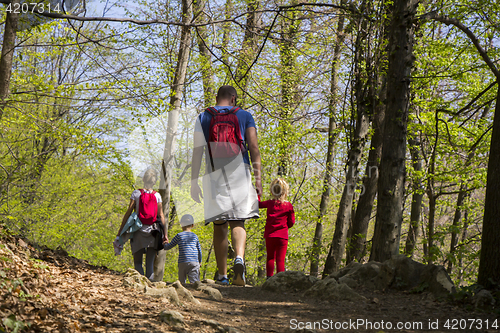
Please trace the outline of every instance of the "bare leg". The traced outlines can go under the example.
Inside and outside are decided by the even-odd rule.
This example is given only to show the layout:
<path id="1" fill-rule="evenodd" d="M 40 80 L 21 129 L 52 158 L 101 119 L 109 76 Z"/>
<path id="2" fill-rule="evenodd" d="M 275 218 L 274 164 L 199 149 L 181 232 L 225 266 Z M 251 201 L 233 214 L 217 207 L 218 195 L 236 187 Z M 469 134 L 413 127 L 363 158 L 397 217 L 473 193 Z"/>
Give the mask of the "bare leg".
<path id="1" fill-rule="evenodd" d="M 223 221 L 214 221 L 214 235 L 213 239 L 214 245 L 214 250 L 216 258 L 217 266 L 219 275 L 227 275 L 227 265 L 228 243 L 228 223 L 220 224 Z"/>
<path id="2" fill-rule="evenodd" d="M 232 221 L 230 222 L 232 241 L 236 254 L 236 259 L 235 259 L 233 268 L 234 276 L 232 284 L 234 285 L 245 286 L 246 283 L 245 278 L 245 268 L 243 260 L 245 250 L 246 240 L 246 231 L 244 227 L 244 220 L 239 221 Z"/>
<path id="3" fill-rule="evenodd" d="M 236 256 L 240 256 L 241 258 L 245 258 L 244 257 L 246 242 L 246 231 L 244 227 L 244 220 L 240 221 L 231 221 L 229 222 L 231 229 L 232 244 L 236 254 Z"/>

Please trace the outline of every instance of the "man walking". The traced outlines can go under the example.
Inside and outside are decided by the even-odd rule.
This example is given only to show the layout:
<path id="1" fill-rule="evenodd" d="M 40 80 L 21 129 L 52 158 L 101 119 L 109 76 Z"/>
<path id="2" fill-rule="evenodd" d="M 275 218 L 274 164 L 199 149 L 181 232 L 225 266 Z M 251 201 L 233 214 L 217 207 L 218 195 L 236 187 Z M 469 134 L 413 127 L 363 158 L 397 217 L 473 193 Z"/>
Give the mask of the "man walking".
<path id="1" fill-rule="evenodd" d="M 261 161 L 254 119 L 250 113 L 237 107 L 237 93 L 234 87 L 226 85 L 219 88 L 216 99 L 216 106 L 208 109 L 197 118 L 194 135 L 194 145 L 191 170 L 191 197 L 197 202 L 201 202 L 200 198 L 204 199 L 205 224 L 214 223 L 214 248 L 218 270 L 218 284 L 229 284 L 227 276 L 228 224 L 231 229 L 231 237 L 236 256 L 233 267 L 234 275 L 233 284 L 245 286 L 245 274 L 244 255 L 246 243 L 246 231 L 244 225 L 246 219 L 258 217 L 258 200 L 257 195 L 262 195 L 261 170 Z M 206 170 L 203 179 L 203 195 L 198 182 L 202 158 L 205 151 Z M 255 180 L 255 189 L 252 185 L 250 170 L 253 169 Z M 253 168 L 250 167 L 249 151 Z"/>

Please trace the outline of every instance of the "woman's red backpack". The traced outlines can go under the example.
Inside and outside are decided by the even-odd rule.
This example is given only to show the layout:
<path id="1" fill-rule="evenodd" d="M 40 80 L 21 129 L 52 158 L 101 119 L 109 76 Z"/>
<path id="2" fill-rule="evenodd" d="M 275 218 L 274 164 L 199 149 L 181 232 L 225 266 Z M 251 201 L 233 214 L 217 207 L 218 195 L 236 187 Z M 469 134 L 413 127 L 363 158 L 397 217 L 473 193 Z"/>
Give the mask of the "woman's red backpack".
<path id="1" fill-rule="evenodd" d="M 158 206 L 156 196 L 155 197 L 156 192 L 154 190 L 150 193 L 146 192 L 142 189 L 140 189 L 141 195 L 139 201 L 139 211 L 138 216 L 141 222 L 146 225 L 153 225 L 157 218 Z"/>

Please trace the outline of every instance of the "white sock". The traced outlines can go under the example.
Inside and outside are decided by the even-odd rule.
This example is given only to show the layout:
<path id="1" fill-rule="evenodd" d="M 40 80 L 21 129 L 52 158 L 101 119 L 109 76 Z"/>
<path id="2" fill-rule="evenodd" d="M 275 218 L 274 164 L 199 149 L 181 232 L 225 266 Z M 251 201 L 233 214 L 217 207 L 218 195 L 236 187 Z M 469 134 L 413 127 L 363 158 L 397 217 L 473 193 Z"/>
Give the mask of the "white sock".
<path id="1" fill-rule="evenodd" d="M 227 274 L 225 275 L 218 274 L 218 280 L 223 280 L 221 279 L 226 278 L 227 280 Z"/>
<path id="2" fill-rule="evenodd" d="M 242 260 L 243 264 L 244 262 L 244 261 L 242 257 L 238 255 L 237 255 L 235 259 L 239 259 L 238 258 Z"/>

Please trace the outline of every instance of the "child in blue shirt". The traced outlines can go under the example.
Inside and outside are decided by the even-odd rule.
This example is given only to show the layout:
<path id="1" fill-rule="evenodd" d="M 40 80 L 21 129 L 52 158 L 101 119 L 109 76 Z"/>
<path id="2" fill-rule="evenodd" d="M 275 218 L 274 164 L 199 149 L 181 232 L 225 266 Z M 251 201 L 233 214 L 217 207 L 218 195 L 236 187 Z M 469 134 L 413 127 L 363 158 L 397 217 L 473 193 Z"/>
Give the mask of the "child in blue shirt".
<path id="1" fill-rule="evenodd" d="M 181 283 L 186 283 L 186 276 L 189 278 L 190 284 L 200 280 L 200 268 L 202 260 L 202 256 L 201 247 L 197 235 L 190 230 L 194 227 L 194 219 L 192 215 L 187 214 L 182 217 L 180 221 L 183 231 L 177 234 L 170 243 L 164 244 L 164 249 L 167 250 L 171 249 L 177 245 L 179 246 L 178 269 L 178 278 Z"/>

